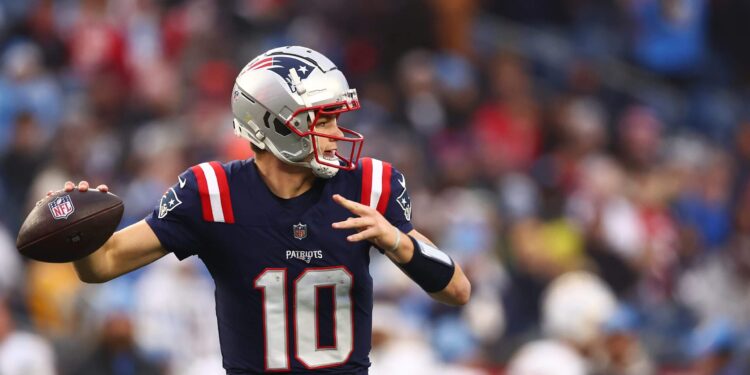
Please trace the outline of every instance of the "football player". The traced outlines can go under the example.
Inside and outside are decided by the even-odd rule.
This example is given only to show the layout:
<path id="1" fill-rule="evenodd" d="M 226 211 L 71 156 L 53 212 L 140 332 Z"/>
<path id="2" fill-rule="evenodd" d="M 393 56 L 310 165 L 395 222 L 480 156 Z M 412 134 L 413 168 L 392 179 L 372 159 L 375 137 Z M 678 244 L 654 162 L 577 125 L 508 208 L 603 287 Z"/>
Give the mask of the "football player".
<path id="1" fill-rule="evenodd" d="M 177 178 L 177 183 L 169 188 L 152 214 L 143 220 L 115 233 L 99 250 L 74 264 L 82 282 L 102 283 L 150 263 L 172 252 L 181 260 L 196 254 L 206 265 L 216 284 L 216 308 L 224 367 L 228 374 L 283 372 L 298 374 L 314 373 L 322 369 L 331 374 L 366 374 L 369 366 L 374 283 L 368 271 L 370 246 L 376 247 L 434 299 L 452 305 L 464 305 L 470 297 L 470 284 L 461 269 L 449 256 L 411 226 L 411 206 L 404 176 L 387 162 L 369 158 L 358 159 L 364 137 L 339 125 L 339 115 L 360 108 L 356 90 L 350 89 L 342 72 L 325 56 L 308 48 L 294 46 L 271 49 L 249 62 L 236 79 L 231 98 L 235 134 L 250 140 L 256 157 L 227 163 L 207 162 L 189 168 Z M 83 180 L 77 186 L 67 181 L 65 189 L 86 191 L 90 185 Z M 108 191 L 104 184 L 97 189 Z"/>

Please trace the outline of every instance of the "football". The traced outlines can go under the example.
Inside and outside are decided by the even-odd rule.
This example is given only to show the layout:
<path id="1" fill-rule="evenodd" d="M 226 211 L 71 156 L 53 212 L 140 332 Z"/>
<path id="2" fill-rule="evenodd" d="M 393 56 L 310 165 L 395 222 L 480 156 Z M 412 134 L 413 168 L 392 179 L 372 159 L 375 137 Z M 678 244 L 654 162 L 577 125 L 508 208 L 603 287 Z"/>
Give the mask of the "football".
<path id="1" fill-rule="evenodd" d="M 22 255 L 42 262 L 59 263 L 74 261 L 85 257 L 102 246 L 113 233 L 121 220 L 124 209 L 122 200 L 114 194 L 91 190 L 84 192 L 74 190 L 69 192 L 59 191 L 38 202 L 26 218 L 19 231 L 16 245 Z"/>

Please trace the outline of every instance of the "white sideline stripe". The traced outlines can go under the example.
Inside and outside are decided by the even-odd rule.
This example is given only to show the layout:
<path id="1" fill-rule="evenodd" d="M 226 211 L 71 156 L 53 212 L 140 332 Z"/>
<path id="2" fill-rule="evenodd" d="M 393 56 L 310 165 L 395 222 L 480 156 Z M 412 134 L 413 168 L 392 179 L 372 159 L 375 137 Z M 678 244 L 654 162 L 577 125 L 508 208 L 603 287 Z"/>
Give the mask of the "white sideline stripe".
<path id="1" fill-rule="evenodd" d="M 220 190 L 218 184 L 217 178 L 214 170 L 209 163 L 201 163 L 200 166 L 206 177 L 212 213 L 214 221 L 219 222 L 224 222 L 224 216 L 221 204 Z"/>
<path id="2" fill-rule="evenodd" d="M 381 160 L 372 159 L 372 176 L 371 193 L 369 205 L 372 208 L 377 208 L 378 203 L 382 192 L 382 179 L 383 165 Z"/>

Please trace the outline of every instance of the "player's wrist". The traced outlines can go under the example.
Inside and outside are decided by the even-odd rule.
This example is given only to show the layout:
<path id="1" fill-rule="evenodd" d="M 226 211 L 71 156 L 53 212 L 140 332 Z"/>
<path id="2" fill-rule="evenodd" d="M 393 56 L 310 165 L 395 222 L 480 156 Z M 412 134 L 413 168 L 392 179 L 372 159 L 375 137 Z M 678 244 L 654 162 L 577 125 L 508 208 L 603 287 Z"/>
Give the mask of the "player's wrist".
<path id="1" fill-rule="evenodd" d="M 385 252 L 388 254 L 392 254 L 398 251 L 401 241 L 402 234 L 400 230 L 396 227 L 392 225 L 393 231 L 395 235 L 395 239 L 392 244 L 393 245 L 386 249 L 385 248 Z"/>
<path id="2" fill-rule="evenodd" d="M 388 249 L 381 249 L 381 253 L 382 253 L 389 257 L 392 261 L 398 265 L 404 264 L 409 262 L 413 255 L 413 249 L 412 243 L 409 239 L 409 235 L 405 234 L 401 230 L 394 226 L 394 232 L 395 234 L 392 247 Z"/>
<path id="3" fill-rule="evenodd" d="M 395 226 L 391 226 L 392 229 L 387 229 L 384 234 L 384 235 L 375 245 L 379 252 L 387 256 L 396 263 L 400 264 L 408 262 L 411 257 L 409 247 L 410 241 L 406 240 L 408 236 Z"/>

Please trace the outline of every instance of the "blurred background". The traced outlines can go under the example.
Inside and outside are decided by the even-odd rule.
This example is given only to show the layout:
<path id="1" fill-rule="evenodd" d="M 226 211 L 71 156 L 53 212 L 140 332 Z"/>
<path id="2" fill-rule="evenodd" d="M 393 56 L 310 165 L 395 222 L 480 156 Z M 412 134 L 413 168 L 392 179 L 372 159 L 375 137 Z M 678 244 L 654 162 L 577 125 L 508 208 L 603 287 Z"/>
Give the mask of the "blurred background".
<path id="1" fill-rule="evenodd" d="M 372 254 L 376 297 L 371 374 L 486 374 L 535 375 L 750 374 L 750 67 L 750 3 L 743 0 L 222 0 L 0 0 L 0 239 L 0 374 L 165 374 L 222 374 L 213 307 L 213 284 L 203 266 L 194 259 L 179 263 L 173 256 L 104 285 L 80 284 L 71 266 L 39 263 L 20 258 L 13 242 L 23 218 L 37 200 L 69 179 L 105 183 L 126 202 L 123 226 L 145 218 L 181 171 L 201 161 L 250 158 L 248 143 L 232 136 L 229 97 L 234 77 L 248 60 L 271 47 L 294 44 L 312 47 L 333 59 L 359 92 L 362 110 L 342 116 L 341 123 L 367 135 L 363 154 L 390 161 L 407 176 L 417 226 L 462 264 L 473 285 L 473 299 L 461 309 L 436 305 L 384 258 Z"/>

